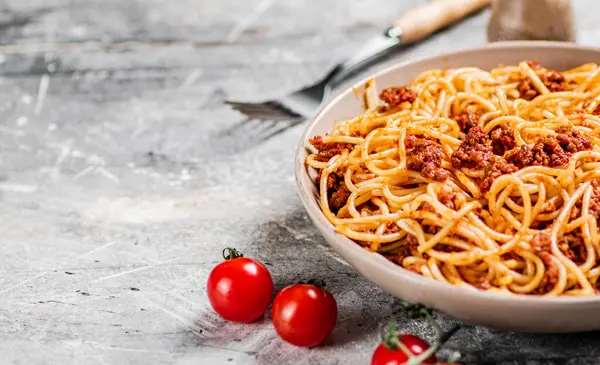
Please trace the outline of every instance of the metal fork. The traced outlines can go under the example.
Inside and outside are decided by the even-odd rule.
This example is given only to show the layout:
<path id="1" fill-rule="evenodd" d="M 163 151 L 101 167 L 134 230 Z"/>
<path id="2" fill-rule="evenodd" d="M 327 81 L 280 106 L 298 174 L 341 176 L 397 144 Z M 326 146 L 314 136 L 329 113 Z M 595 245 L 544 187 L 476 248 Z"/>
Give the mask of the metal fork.
<path id="1" fill-rule="evenodd" d="M 308 119 L 312 118 L 322 102 L 333 86 L 367 65 L 379 60 L 399 46 L 411 44 L 424 39 L 438 31 L 489 5 L 491 0 L 432 0 L 404 14 L 397 20 L 382 34 L 368 42 L 352 57 L 334 67 L 323 79 L 312 85 L 280 98 L 259 103 L 252 103 L 231 101 L 224 102 L 251 119 L 279 121 Z"/>

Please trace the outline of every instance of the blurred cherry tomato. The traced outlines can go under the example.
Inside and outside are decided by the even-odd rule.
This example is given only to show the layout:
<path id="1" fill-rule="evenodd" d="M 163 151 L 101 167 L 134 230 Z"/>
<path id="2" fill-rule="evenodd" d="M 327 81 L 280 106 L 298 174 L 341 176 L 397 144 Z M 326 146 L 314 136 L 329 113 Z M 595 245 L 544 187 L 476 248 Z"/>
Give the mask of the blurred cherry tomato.
<path id="1" fill-rule="evenodd" d="M 317 281 L 307 283 L 288 286 L 278 293 L 273 303 L 272 310 L 272 319 L 276 331 L 282 339 L 294 345 L 304 347 L 313 347 L 324 341 L 334 328 L 337 318 L 337 304 L 333 296 L 327 290 L 323 289 L 324 283 Z"/>
<path id="2" fill-rule="evenodd" d="M 402 349 L 398 348 L 394 350 L 389 350 L 383 343 L 378 346 L 373 355 L 371 365 L 401 365 L 406 363 L 409 359 L 408 357 Z M 419 355 L 426 351 L 430 346 L 422 338 L 412 335 L 398 335 L 397 337 L 400 342 L 406 346 L 412 354 Z M 421 363 L 423 364 L 436 364 L 436 358 L 433 354 Z"/>
<path id="3" fill-rule="evenodd" d="M 217 265 L 210 273 L 207 284 L 207 293 L 213 309 L 223 318 L 231 321 L 247 323 L 256 320 L 265 312 L 271 300 L 273 292 L 273 280 L 268 270 L 261 262 L 245 257 L 235 249 L 227 248 L 222 252 L 226 261 Z"/>

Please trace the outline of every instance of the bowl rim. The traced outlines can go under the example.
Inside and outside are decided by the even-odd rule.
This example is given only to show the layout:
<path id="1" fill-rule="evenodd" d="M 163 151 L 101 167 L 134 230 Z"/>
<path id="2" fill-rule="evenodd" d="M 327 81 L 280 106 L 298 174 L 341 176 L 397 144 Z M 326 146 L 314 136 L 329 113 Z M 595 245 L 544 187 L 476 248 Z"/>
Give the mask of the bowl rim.
<path id="1" fill-rule="evenodd" d="M 334 226 L 326 219 L 308 187 L 304 186 L 302 179 L 302 174 L 306 169 L 304 161 L 307 155 L 306 146 L 309 136 L 315 127 L 320 123 L 322 115 L 334 106 L 344 97 L 355 89 L 361 86 L 369 80 L 408 66 L 420 63 L 452 57 L 463 53 L 480 52 L 495 49 L 516 49 L 529 48 L 566 49 L 586 51 L 596 53 L 600 56 L 600 48 L 556 41 L 505 41 L 454 50 L 403 61 L 384 68 L 365 77 L 342 90 L 338 91 L 336 95 L 321 106 L 318 112 L 306 127 L 300 139 L 296 152 L 294 162 L 294 171 L 297 190 L 305 209 L 316 225 L 320 226 L 320 230 L 329 230 L 338 244 L 350 246 L 345 248 L 351 253 L 364 255 L 363 260 L 374 261 L 373 265 L 381 265 L 380 270 L 385 272 L 385 276 L 396 277 L 438 291 L 440 295 L 461 295 L 466 299 L 470 298 L 485 301 L 502 302 L 508 304 L 559 306 L 570 304 L 583 305 L 600 304 L 600 295 L 583 297 L 569 296 L 546 297 L 542 296 L 522 294 L 510 295 L 480 290 L 472 290 L 432 279 L 411 272 L 398 265 L 391 262 L 378 253 L 365 250 L 349 238 L 335 231 Z M 353 264 L 348 263 L 356 270 Z"/>

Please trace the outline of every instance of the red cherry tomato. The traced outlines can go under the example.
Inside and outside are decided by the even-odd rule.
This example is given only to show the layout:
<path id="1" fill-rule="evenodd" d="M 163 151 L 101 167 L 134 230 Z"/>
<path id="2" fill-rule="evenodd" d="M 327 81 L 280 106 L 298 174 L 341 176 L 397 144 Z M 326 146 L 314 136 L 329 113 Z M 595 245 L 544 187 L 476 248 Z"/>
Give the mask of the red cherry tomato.
<path id="1" fill-rule="evenodd" d="M 313 347 L 324 341 L 334 328 L 337 318 L 337 305 L 333 296 L 319 284 L 315 285 L 309 284 L 298 284 L 287 287 L 280 291 L 274 300 L 272 308 L 272 319 L 276 331 L 282 339 L 294 345 L 304 347 Z"/>
<path id="2" fill-rule="evenodd" d="M 371 365 L 401 365 L 406 363 L 409 359 L 402 349 L 390 350 L 384 344 L 380 344 L 375 351 L 372 358 Z M 426 351 L 430 346 L 423 340 L 419 337 L 412 335 L 398 335 L 398 339 L 409 349 L 409 351 L 415 355 L 419 355 Z M 422 361 L 422 364 L 435 364 L 437 360 L 434 354 Z"/>
<path id="3" fill-rule="evenodd" d="M 273 292 L 273 281 L 268 269 L 258 261 L 243 257 L 236 249 L 224 249 L 224 255 L 226 261 L 219 264 L 210 273 L 207 284 L 207 293 L 213 309 L 223 318 L 231 321 L 247 323 L 255 320 L 263 314 L 269 305 Z M 229 255 L 225 255 L 226 250 L 229 250 Z"/>

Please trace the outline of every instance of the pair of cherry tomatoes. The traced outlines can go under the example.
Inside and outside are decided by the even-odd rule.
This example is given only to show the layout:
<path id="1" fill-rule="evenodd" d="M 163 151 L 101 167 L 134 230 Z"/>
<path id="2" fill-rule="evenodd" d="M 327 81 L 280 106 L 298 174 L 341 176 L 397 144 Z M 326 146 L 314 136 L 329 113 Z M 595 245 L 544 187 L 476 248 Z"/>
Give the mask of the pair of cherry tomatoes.
<path id="1" fill-rule="evenodd" d="M 259 318 L 267 309 L 273 295 L 273 280 L 268 270 L 261 262 L 245 257 L 235 249 L 228 248 L 223 251 L 225 261 L 216 266 L 209 275 L 207 286 L 208 297 L 214 310 L 225 319 L 237 322 L 249 323 Z M 320 282 L 310 282 L 306 284 L 298 284 L 289 286 L 280 291 L 273 301 L 272 312 L 272 320 L 276 331 L 282 339 L 297 346 L 310 347 L 318 345 L 330 334 L 334 327 L 337 319 L 337 304 L 331 293 L 324 289 Z"/>

